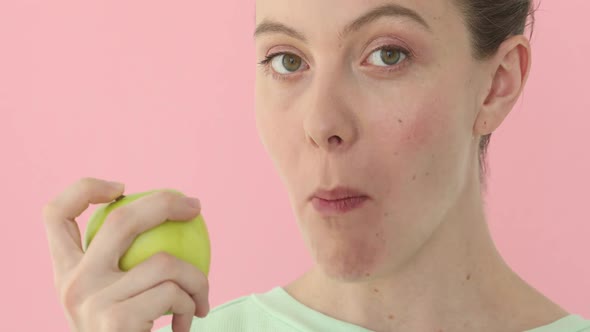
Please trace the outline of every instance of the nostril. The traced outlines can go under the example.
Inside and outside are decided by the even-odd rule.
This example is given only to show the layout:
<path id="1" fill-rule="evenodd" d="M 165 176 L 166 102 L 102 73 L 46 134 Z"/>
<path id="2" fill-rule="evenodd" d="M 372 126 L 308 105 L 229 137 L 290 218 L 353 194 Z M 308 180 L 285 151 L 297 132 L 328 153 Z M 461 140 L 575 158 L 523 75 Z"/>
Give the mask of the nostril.
<path id="1" fill-rule="evenodd" d="M 329 139 L 329 143 L 334 143 L 332 142 L 334 138 L 336 141 L 336 143 L 341 143 L 342 139 L 338 136 L 331 136 Z"/>

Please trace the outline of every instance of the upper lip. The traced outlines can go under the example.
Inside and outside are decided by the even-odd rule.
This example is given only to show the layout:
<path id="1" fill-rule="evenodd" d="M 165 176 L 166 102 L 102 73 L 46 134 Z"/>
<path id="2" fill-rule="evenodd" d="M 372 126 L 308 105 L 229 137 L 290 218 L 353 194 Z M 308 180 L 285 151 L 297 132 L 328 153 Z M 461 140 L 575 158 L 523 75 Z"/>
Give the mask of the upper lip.
<path id="1" fill-rule="evenodd" d="M 320 188 L 315 191 L 312 195 L 310 199 L 315 197 L 320 198 L 326 200 L 337 200 L 346 198 L 357 197 L 361 197 L 368 196 L 360 190 L 350 187 L 343 186 L 339 186 L 332 189 L 324 189 Z"/>

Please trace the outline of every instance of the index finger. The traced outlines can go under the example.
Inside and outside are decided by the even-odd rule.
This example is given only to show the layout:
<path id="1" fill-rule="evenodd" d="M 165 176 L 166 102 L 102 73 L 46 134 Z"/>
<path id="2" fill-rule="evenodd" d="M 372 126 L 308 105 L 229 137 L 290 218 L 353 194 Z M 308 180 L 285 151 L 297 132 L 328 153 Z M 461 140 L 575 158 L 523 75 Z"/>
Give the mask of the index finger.
<path id="1" fill-rule="evenodd" d="M 116 185 L 107 181 L 95 178 L 88 177 L 80 179 L 68 187 L 43 207 L 43 214 L 49 245 L 50 252 L 56 274 L 62 273 L 70 269 L 80 261 L 83 255 L 83 251 L 81 241 L 80 230 L 75 219 L 83 213 L 88 207 L 90 203 L 94 204 L 110 202 L 122 194 L 124 190 L 124 185 L 120 184 Z"/>

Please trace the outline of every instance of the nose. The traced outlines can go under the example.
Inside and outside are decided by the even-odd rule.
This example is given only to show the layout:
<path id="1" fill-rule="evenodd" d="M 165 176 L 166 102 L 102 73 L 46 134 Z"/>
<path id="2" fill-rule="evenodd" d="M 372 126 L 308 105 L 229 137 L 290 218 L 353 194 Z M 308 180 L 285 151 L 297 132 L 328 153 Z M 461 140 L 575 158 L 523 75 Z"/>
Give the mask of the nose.
<path id="1" fill-rule="evenodd" d="M 316 79 L 309 88 L 309 103 L 308 103 L 304 121 L 304 127 L 307 139 L 313 146 L 329 152 L 337 151 L 342 152 L 350 148 L 358 138 L 358 120 L 352 106 L 352 95 L 346 96 L 346 82 L 336 75 L 326 73 L 323 77 L 319 77 L 320 74 L 316 75 Z"/>

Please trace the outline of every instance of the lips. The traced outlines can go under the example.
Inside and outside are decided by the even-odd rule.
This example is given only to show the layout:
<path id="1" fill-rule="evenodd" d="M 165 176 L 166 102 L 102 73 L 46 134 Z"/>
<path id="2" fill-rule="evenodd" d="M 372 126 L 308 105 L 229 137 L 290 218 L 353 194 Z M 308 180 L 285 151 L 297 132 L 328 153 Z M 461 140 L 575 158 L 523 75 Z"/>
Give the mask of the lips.
<path id="1" fill-rule="evenodd" d="M 367 197 L 367 194 L 358 189 L 350 187 L 341 186 L 331 189 L 319 189 L 314 192 L 310 198 L 310 199 L 317 198 L 330 201 L 347 199 L 348 198 L 363 197 Z"/>

